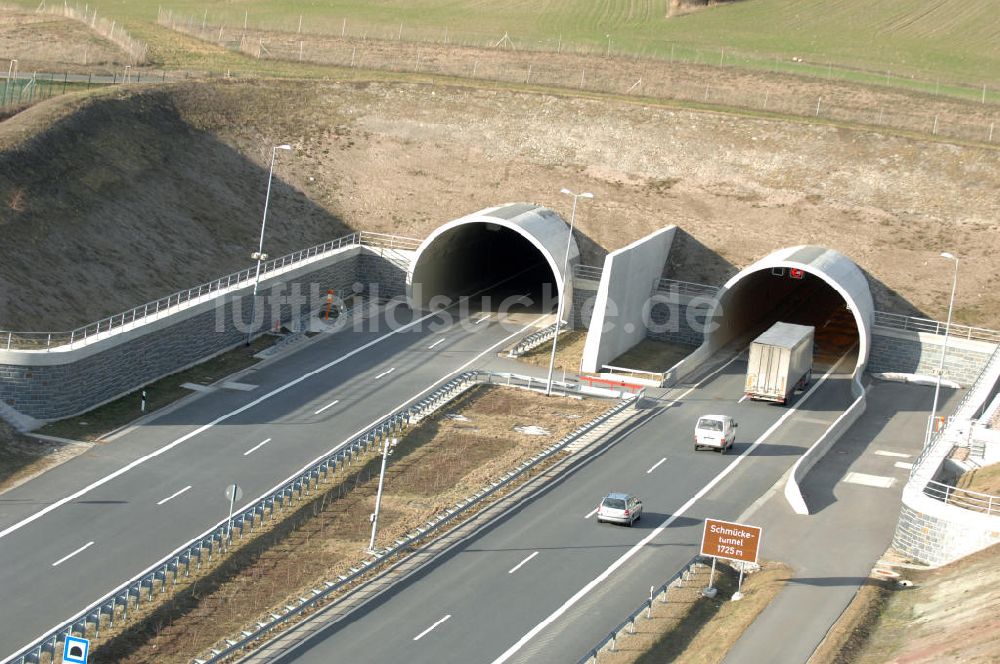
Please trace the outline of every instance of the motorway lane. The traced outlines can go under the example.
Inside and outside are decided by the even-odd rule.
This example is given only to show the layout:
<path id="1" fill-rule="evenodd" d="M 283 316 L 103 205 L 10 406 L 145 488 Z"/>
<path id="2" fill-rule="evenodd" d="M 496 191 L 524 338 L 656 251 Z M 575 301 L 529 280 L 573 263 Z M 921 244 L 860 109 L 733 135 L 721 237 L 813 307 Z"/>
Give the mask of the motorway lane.
<path id="1" fill-rule="evenodd" d="M 434 317 L 414 327 L 419 331 L 398 333 L 218 424 L 22 526 L 10 525 L 0 541 L 0 596 L 24 598 L 23 606 L 0 622 L 0 653 L 8 654 L 98 598 L 225 517 L 229 506 L 222 493 L 227 482 L 238 481 L 248 502 L 393 409 L 437 383 L 512 334 L 493 319 L 480 325 L 439 328 Z M 239 381 L 260 385 L 252 392 L 219 391 L 192 402 L 125 435 L 111 447 L 127 448 L 136 440 L 145 453 L 220 417 L 343 355 L 345 338 L 355 333 L 343 332 L 306 347 L 288 358 L 242 376 Z M 15 504 L 25 506 L 24 497 L 40 490 L 28 482 Z M 95 542 L 55 567 L 51 564 L 90 542 Z M 71 461 L 62 468 L 72 476 L 73 467 L 87 464 Z M 316 411 L 335 400 L 339 402 L 317 415 Z M 446 339 L 432 350 L 427 347 L 441 338 Z M 92 474 L 93 461 L 84 471 Z"/>
<path id="2" fill-rule="evenodd" d="M 847 380 L 828 381 L 800 408 L 809 408 L 779 427 L 754 453 L 740 460 L 708 451 L 694 453 L 692 436 L 695 419 L 708 411 L 732 415 L 740 422 L 737 451 L 743 451 L 789 411 L 784 408 L 756 402 L 741 402 L 745 362 L 736 360 L 681 401 L 599 447 L 558 480 L 414 576 L 276 661 L 287 662 L 492 662 L 645 538 L 653 538 L 579 601 L 508 661 L 574 662 L 643 600 L 651 585 L 659 585 L 695 553 L 705 515 L 732 519 L 766 491 L 851 400 Z M 644 517 L 632 528 L 596 524 L 590 513 L 601 496 L 611 490 L 635 491 L 644 500 Z M 733 462 L 737 468 L 657 536 L 652 532 Z"/>

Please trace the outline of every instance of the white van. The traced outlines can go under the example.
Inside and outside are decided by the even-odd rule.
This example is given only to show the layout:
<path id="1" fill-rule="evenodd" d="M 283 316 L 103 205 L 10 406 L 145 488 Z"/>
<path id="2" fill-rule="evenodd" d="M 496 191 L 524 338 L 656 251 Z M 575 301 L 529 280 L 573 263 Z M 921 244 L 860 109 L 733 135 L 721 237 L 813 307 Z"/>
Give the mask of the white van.
<path id="1" fill-rule="evenodd" d="M 715 449 L 723 453 L 732 446 L 735 440 L 735 430 L 738 426 L 731 416 L 720 415 L 702 415 L 696 424 L 694 436 L 694 447 L 695 451 L 705 448 Z"/>

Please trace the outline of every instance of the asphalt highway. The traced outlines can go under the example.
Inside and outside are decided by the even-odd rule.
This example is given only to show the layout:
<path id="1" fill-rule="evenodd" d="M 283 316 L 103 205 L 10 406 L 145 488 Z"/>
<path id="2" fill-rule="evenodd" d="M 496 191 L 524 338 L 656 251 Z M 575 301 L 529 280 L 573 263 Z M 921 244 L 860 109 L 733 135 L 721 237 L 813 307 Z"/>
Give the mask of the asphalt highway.
<path id="1" fill-rule="evenodd" d="M 416 574 L 273 661 L 284 662 L 396 662 L 427 663 L 575 662 L 647 597 L 651 586 L 659 586 L 696 553 L 705 516 L 733 520 L 770 488 L 852 400 L 846 375 L 833 376 L 787 407 L 741 400 L 746 361 L 718 358 L 695 386 L 678 387 L 652 406 L 654 414 L 585 455 L 568 472 L 517 507 L 506 518 L 493 523 Z M 736 447 L 728 455 L 692 449 L 695 419 L 706 413 L 731 414 L 739 423 Z M 632 528 L 596 523 L 593 514 L 600 497 L 612 490 L 636 493 L 644 502 L 642 519 Z M 850 356 L 839 366 L 854 368 Z"/>
<path id="2" fill-rule="evenodd" d="M 453 324 L 454 310 L 412 321 L 409 310 L 401 309 L 392 314 L 407 327 L 392 333 L 381 313 L 377 331 L 369 320 L 365 330 L 324 335 L 292 355 L 260 364 L 237 379 L 252 389 L 218 389 L 185 402 L 182 406 L 126 431 L 111 445 L 99 446 L 0 497 L 0 595 L 5 601 L 0 630 L 0 660 L 101 597 L 227 516 L 229 505 L 224 493 L 227 484 L 238 482 L 246 504 L 401 405 L 412 401 L 457 371 L 476 367 L 519 332 L 492 316 L 474 315 L 479 324 Z M 538 315 L 520 314 L 520 320 L 531 323 Z"/>

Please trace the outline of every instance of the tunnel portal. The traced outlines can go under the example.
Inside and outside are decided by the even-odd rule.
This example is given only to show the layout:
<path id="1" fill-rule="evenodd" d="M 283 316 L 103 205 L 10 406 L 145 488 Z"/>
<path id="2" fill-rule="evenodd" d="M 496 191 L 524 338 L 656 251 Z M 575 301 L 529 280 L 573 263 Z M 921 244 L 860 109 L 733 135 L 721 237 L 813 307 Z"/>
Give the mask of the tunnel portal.
<path id="1" fill-rule="evenodd" d="M 484 210 L 443 225 L 422 242 L 416 253 L 407 276 L 407 290 L 413 307 L 421 309 L 436 309 L 468 297 L 470 309 L 486 311 L 525 311 L 543 313 L 555 312 L 559 297 L 570 295 L 572 287 L 571 279 L 561 279 L 562 261 L 569 240 L 570 271 L 578 260 L 579 252 L 575 242 L 570 237 L 568 225 L 553 211 L 531 204 L 517 203 Z"/>

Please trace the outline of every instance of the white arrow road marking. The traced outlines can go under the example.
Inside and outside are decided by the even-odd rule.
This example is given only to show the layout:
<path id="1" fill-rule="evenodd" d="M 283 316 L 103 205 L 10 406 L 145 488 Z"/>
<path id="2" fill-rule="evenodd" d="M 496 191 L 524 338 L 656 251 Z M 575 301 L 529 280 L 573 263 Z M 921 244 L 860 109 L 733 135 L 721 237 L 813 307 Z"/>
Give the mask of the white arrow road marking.
<path id="1" fill-rule="evenodd" d="M 335 400 L 325 406 L 324 406 L 317 410 L 314 414 L 318 415 L 333 406 L 340 402 L 338 401 L 340 400 Z"/>
<path id="2" fill-rule="evenodd" d="M 428 351 L 433 349 L 438 345 L 444 342 L 446 338 L 441 338 L 428 347 Z"/>
<path id="3" fill-rule="evenodd" d="M 445 622 L 450 619 L 451 615 L 449 614 L 436 622 L 419 634 L 412 639 L 416 641 L 420 639 L 441 624 Z"/>
<path id="4" fill-rule="evenodd" d="M 159 506 L 184 493 L 190 489 L 192 485 L 188 485 L 171 495 L 155 503 Z"/>
<path id="5" fill-rule="evenodd" d="M 392 373 L 395 369 L 394 367 L 377 375 L 376 375 L 374 379 L 377 380 L 382 378 Z"/>
<path id="6" fill-rule="evenodd" d="M 666 461 L 667 459 L 664 457 L 645 472 L 650 475 L 654 470 Z"/>
<path id="7" fill-rule="evenodd" d="M 508 574 L 512 574 L 518 570 L 521 567 L 532 559 L 540 553 L 535 551 L 507 572 Z"/>
<path id="8" fill-rule="evenodd" d="M 251 454 L 272 440 L 271 438 L 268 438 L 263 441 L 255 446 L 246 451 L 243 455 L 247 456 Z"/>
<path id="9" fill-rule="evenodd" d="M 76 550 L 53 563 L 52 564 L 53 567 L 57 566 L 76 555 L 85 550 L 94 544 L 94 541 L 91 541 Z"/>

